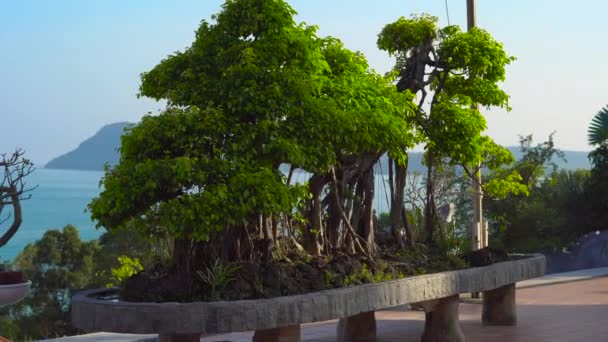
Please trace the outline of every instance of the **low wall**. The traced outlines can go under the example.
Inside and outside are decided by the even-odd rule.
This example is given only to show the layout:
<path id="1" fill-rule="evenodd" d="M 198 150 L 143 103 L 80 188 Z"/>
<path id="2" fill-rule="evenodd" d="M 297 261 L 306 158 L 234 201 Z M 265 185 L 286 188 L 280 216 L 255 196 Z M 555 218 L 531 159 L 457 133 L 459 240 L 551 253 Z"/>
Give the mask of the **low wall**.
<path id="1" fill-rule="evenodd" d="M 479 292 L 490 290 L 520 281 L 541 276 L 545 273 L 545 257 L 541 255 L 533 255 L 522 259 L 498 263 L 488 266 L 455 271 L 444 272 L 389 281 L 328 290 L 301 295 L 279 297 L 267 299 L 230 301 L 180 303 L 169 302 L 161 303 L 139 303 L 96 299 L 97 295 L 108 290 L 100 289 L 81 292 L 75 295 L 72 300 L 72 322 L 74 326 L 86 331 L 102 331 L 134 333 L 189 334 L 195 333 L 210 334 L 267 329 L 314 322 L 325 321 L 396 306 L 452 296 L 460 293 Z"/>

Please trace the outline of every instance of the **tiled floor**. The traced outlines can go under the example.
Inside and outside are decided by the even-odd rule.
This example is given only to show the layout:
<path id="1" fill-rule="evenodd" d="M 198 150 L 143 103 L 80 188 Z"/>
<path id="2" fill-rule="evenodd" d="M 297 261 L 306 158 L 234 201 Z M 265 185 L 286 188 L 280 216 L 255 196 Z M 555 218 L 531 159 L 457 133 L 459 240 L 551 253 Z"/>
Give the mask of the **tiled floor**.
<path id="1" fill-rule="evenodd" d="M 518 326 L 512 327 L 485 327 L 481 325 L 481 304 L 460 304 L 460 319 L 467 342 L 567 342 L 608 341 L 608 277 L 575 282 L 519 289 L 517 291 Z M 398 309 L 376 312 L 378 327 L 378 342 L 419 341 L 423 329 L 424 313 Z M 335 341 L 336 321 L 324 322 L 302 326 L 303 341 L 312 342 L 326 342 Z M 209 342 L 225 341 L 240 342 L 251 341 L 252 333 L 234 333 L 204 338 L 200 341 Z"/>

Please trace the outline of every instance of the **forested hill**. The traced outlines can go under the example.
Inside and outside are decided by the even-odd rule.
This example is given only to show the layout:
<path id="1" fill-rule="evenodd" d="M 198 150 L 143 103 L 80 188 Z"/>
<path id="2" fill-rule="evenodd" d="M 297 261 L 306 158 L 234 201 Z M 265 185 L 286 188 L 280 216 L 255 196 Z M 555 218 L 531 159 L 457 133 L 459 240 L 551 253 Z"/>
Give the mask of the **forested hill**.
<path id="1" fill-rule="evenodd" d="M 45 167 L 55 169 L 96 170 L 103 170 L 103 166 L 107 162 L 111 165 L 115 165 L 118 161 L 119 156 L 117 149 L 120 144 L 120 137 L 124 132 L 124 128 L 133 123 L 123 122 L 106 125 L 102 128 L 92 137 L 84 141 L 74 150 L 58 157 L 50 161 Z M 566 162 L 559 160 L 554 160 L 560 168 L 573 170 L 578 169 L 589 169 L 588 152 L 572 151 L 564 151 Z M 410 159 L 408 171 L 413 172 L 424 172 L 425 168 L 422 164 L 422 152 L 412 152 L 408 155 Z M 375 172 L 380 173 L 386 173 L 388 171 L 386 157 L 383 157 L 379 166 L 376 167 Z M 522 154 L 519 147 L 508 147 L 518 160 Z"/>
<path id="2" fill-rule="evenodd" d="M 554 158 L 553 162 L 555 162 L 559 169 L 573 170 L 582 169 L 589 169 L 591 168 L 588 156 L 589 152 L 585 151 L 573 151 L 563 150 L 565 159 L 565 161 L 557 158 Z M 409 159 L 408 172 L 419 172 L 421 173 L 426 172 L 426 167 L 422 163 L 423 152 L 409 152 Z M 522 157 L 522 153 L 519 147 L 511 146 L 507 147 L 513 154 L 518 161 Z M 381 160 L 380 167 L 375 170 L 375 172 L 381 172 L 386 173 L 387 167 L 386 155 Z"/>
<path id="3" fill-rule="evenodd" d="M 124 128 L 133 124 L 126 122 L 120 122 L 107 125 L 103 127 L 92 137 L 82 142 L 76 149 L 51 160 L 46 164 L 45 168 L 56 169 L 95 170 L 103 170 L 105 162 L 114 165 L 118 162 L 119 156 L 117 149 L 120 145 L 120 138 L 124 132 Z"/>

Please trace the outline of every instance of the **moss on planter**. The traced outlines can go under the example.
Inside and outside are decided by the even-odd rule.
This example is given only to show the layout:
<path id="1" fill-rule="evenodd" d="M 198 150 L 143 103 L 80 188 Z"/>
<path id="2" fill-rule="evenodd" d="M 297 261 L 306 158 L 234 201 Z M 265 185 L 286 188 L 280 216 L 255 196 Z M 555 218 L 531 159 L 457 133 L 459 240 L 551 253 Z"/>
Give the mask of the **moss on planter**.
<path id="1" fill-rule="evenodd" d="M 267 263 L 238 262 L 227 265 L 210 264 L 187 274 L 179 274 L 173 269 L 160 267 L 142 272 L 128 279 L 121 291 L 121 298 L 128 301 L 145 302 L 179 301 L 177 302 L 251 299 L 266 298 L 307 293 L 329 289 L 385 281 L 423 274 L 466 268 L 468 264 L 463 258 L 443 253 L 439 250 L 421 244 L 407 249 L 398 249 L 392 252 L 379 255 L 372 261 L 362 256 L 351 256 L 344 254 L 337 254 L 331 257 L 312 257 L 304 255 L 274 260 Z"/>

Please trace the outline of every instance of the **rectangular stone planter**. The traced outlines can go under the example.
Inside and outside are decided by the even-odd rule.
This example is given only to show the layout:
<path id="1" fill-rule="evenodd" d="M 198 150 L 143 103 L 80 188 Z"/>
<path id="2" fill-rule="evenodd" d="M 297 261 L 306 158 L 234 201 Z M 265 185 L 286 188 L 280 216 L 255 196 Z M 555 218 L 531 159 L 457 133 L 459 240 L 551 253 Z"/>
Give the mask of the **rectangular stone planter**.
<path id="1" fill-rule="evenodd" d="M 369 320 L 374 311 L 406 304 L 422 303 L 428 313 L 439 310 L 435 317 L 448 317 L 446 312 L 454 311 L 453 300 L 446 300 L 462 293 L 486 292 L 495 303 L 510 303 L 509 291 L 502 288 L 520 281 L 544 275 L 545 259 L 543 255 L 532 255 L 515 260 L 498 263 L 488 266 L 412 277 L 390 281 L 329 290 L 300 295 L 254 300 L 182 303 L 139 303 L 98 299 L 101 293 L 108 293 L 108 288 L 79 292 L 72 299 L 72 321 L 74 326 L 86 331 L 104 331 L 130 333 L 156 333 L 166 336 L 176 335 L 211 334 L 254 330 L 260 332 L 258 336 L 279 336 L 267 341 L 283 341 L 281 331 L 292 336 L 300 324 L 345 318 Z M 356 322 L 344 321 L 340 333 L 345 341 L 352 337 L 348 331 L 359 331 L 351 325 Z M 488 310 L 488 324 L 492 324 L 492 316 L 503 321 L 504 309 Z M 444 318 L 434 318 L 435 324 L 439 324 Z M 371 322 L 363 322 L 371 327 Z M 488 302 L 488 309 L 493 304 Z"/>

